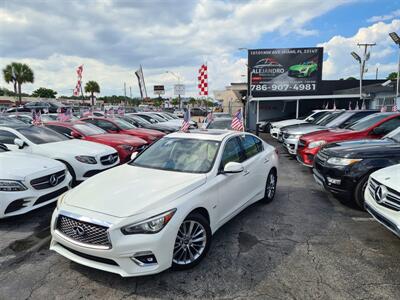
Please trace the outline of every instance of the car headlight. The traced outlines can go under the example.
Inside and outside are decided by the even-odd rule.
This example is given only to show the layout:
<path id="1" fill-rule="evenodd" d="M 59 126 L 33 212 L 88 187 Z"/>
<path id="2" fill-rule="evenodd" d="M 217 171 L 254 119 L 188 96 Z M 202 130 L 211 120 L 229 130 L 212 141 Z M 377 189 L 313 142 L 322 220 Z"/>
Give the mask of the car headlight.
<path id="1" fill-rule="evenodd" d="M 302 135 L 298 134 L 290 134 L 288 137 L 288 139 L 297 139 Z"/>
<path id="2" fill-rule="evenodd" d="M 177 209 L 173 209 L 168 211 L 161 214 L 133 224 L 125 226 L 121 228 L 121 232 L 125 235 L 136 234 L 152 234 L 160 232 L 172 218 Z"/>
<path id="3" fill-rule="evenodd" d="M 119 145 L 119 147 L 126 151 L 130 152 L 134 150 L 134 147 L 130 145 Z"/>
<path id="4" fill-rule="evenodd" d="M 75 159 L 82 163 L 91 164 L 97 164 L 96 158 L 91 156 L 76 156 Z"/>
<path id="5" fill-rule="evenodd" d="M 327 141 L 321 140 L 320 141 L 316 141 L 312 142 L 308 145 L 308 148 L 312 149 L 313 148 L 319 147 L 327 143 L 325 142 Z"/>
<path id="6" fill-rule="evenodd" d="M 346 166 L 351 165 L 358 162 L 362 160 L 363 159 L 354 159 L 344 158 L 336 157 L 332 157 L 327 160 L 327 163 L 334 165 L 342 166 Z"/>
<path id="7" fill-rule="evenodd" d="M 64 193 L 60 196 L 59 197 L 57 201 L 57 209 L 59 209 L 64 201 L 65 197 L 67 193 L 66 191 L 65 193 Z"/>
<path id="8" fill-rule="evenodd" d="M 23 191 L 27 190 L 27 188 L 24 184 L 19 181 L 13 180 L 0 180 L 0 191 L 5 192 L 14 192 Z"/>

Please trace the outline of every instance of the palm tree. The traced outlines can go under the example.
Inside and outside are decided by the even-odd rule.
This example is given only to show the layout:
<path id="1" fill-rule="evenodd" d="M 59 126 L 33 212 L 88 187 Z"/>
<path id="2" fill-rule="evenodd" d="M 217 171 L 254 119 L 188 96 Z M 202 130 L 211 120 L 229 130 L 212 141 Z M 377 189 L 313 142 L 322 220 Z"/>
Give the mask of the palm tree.
<path id="1" fill-rule="evenodd" d="M 87 93 L 91 93 L 91 105 L 94 106 L 94 93 L 100 93 L 100 89 L 99 84 L 95 81 L 88 81 L 85 86 L 85 92 Z"/>
<path id="2" fill-rule="evenodd" d="M 10 83 L 12 83 L 14 87 L 14 91 L 17 95 L 18 92 L 19 102 L 20 106 L 22 102 L 21 95 L 21 87 L 23 83 L 27 83 L 28 82 L 33 83 L 34 81 L 34 74 L 31 68 L 26 64 L 14 62 L 12 62 L 12 63 L 6 66 L 3 70 L 3 75 L 5 82 Z"/>

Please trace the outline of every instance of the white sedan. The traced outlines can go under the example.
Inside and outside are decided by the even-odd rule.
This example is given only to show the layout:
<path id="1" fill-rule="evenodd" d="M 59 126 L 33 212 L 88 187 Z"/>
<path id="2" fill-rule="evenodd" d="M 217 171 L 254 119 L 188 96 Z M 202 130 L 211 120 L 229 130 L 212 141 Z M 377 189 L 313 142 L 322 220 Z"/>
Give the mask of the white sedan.
<path id="1" fill-rule="evenodd" d="M 158 273 L 171 267 L 175 269 L 186 269 L 194 266 L 202 260 L 210 247 L 211 237 L 217 229 L 251 204 L 260 200 L 264 203 L 272 201 L 275 195 L 278 169 L 278 156 L 275 148 L 251 134 L 222 130 L 209 130 L 189 133 L 173 133 L 156 142 L 129 163 L 105 172 L 86 181 L 60 198 L 52 218 L 51 228 L 52 238 L 50 249 L 80 264 L 126 276 L 134 276 Z"/>
<path id="2" fill-rule="evenodd" d="M 29 154 L 12 152 L 7 149 L 4 145 L 0 144 L 0 218 L 8 217 L 23 214 L 56 201 L 59 196 L 67 191 L 70 187 L 71 177 L 62 163 L 43 157 Z"/>
<path id="3" fill-rule="evenodd" d="M 119 158 L 118 154 L 114 148 L 101 144 L 74 139 L 70 139 L 50 129 L 41 126 L 13 125 L 9 127 L 0 127 L 0 143 L 4 144 L 11 150 L 44 156 L 50 158 L 57 160 L 65 164 L 73 179 L 73 183 L 83 181 L 96 174 L 109 168 L 116 166 L 119 162 Z"/>

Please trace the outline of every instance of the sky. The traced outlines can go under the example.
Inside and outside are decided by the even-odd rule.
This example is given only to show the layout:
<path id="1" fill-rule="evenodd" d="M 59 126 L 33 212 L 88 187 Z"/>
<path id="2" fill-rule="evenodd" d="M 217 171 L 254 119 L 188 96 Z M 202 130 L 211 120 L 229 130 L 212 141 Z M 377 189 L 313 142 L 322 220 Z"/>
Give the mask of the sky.
<path id="1" fill-rule="evenodd" d="M 203 62 L 208 64 L 210 97 L 217 90 L 223 89 L 232 82 L 246 81 L 247 52 L 239 49 L 310 47 L 317 46 L 324 48 L 323 79 L 337 79 L 351 76 L 358 77 L 359 69 L 357 63 L 350 55 L 351 51 L 361 52 L 356 43 L 375 42 L 365 77 L 375 79 L 377 67 L 379 78 L 385 78 L 389 72 L 396 72 L 399 50 L 387 34 L 393 31 L 400 33 L 400 0 L 250 0 L 246 1 L 208 0 L 75 0 L 0 0 L 0 69 L 13 61 L 26 63 L 34 70 L 35 83 L 23 85 L 23 92 L 31 92 L 40 87 L 53 88 L 60 95 L 71 95 L 77 80 L 75 70 L 80 64 L 84 65 L 83 82 L 94 80 L 99 83 L 101 90 L 100 96 L 124 95 L 124 82 L 129 96 L 131 87 L 133 97 L 139 96 L 139 89 L 134 73 L 142 64 L 149 96 L 154 96 L 152 91 L 153 85 L 165 85 L 167 96 L 173 96 L 173 86 L 178 80 L 186 86 L 186 96 L 197 96 L 197 72 Z M 12 89 L 12 85 L 5 83 L 1 75 L 0 86 Z"/>

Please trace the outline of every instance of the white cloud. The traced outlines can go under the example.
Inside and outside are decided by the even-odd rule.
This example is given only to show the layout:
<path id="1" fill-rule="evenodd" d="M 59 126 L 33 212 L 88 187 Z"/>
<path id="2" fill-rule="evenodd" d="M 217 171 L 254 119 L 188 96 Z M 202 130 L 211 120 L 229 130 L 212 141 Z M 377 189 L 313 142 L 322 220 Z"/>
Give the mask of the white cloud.
<path id="1" fill-rule="evenodd" d="M 204 60 L 208 60 L 211 89 L 220 89 L 232 82 L 240 80 L 245 68 L 244 61 L 236 58 L 238 47 L 250 47 L 264 35 L 275 31 L 283 35 L 294 33 L 305 36 L 318 34 L 317 30 L 306 27 L 311 20 L 341 5 L 351 2 L 350 0 L 326 1 L 312 0 L 302 1 L 256 0 L 227 2 L 210 0 L 188 1 L 116 1 L 108 0 L 88 3 L 76 1 L 45 1 L 37 3 L 22 1 L 7 2 L 0 10 L 0 31 L 1 67 L 12 61 L 25 61 L 33 67 L 36 77 L 36 83 L 24 87 L 28 91 L 44 86 L 55 88 L 63 95 L 73 88 L 76 82 L 74 69 L 81 64 L 85 65 L 84 80 L 98 80 L 104 94 L 121 94 L 124 80 L 135 87 L 134 94 L 139 95 L 133 73 L 139 64 L 143 64 L 148 88 L 155 84 L 166 84 L 171 85 L 176 81 L 169 75 L 165 74 L 166 69 L 180 74 L 190 95 L 196 95 L 196 84 L 197 70 Z M 1 78 L 0 86 L 5 85 Z"/>
<path id="2" fill-rule="evenodd" d="M 368 19 L 367 21 L 371 23 L 374 23 L 382 21 L 388 21 L 393 19 L 397 17 L 400 17 L 400 9 L 394 11 L 389 14 L 378 16 L 374 16 Z"/>
<path id="3" fill-rule="evenodd" d="M 335 36 L 328 41 L 317 46 L 324 47 L 324 52 L 329 57 L 324 61 L 323 70 L 323 79 L 332 79 L 345 78 L 351 76 L 359 77 L 359 65 L 350 54 L 353 50 L 361 55 L 363 50 L 357 46 L 357 43 L 376 43 L 376 45 L 370 49 L 371 54 L 370 59 L 367 64 L 369 70 L 365 78 L 374 78 L 375 74 L 376 65 L 379 65 L 380 74 L 390 73 L 396 70 L 396 66 L 390 59 L 392 55 L 397 48 L 387 33 L 400 30 L 400 20 L 396 19 L 388 23 L 379 22 L 368 27 L 360 28 L 354 36 L 349 37 Z"/>

